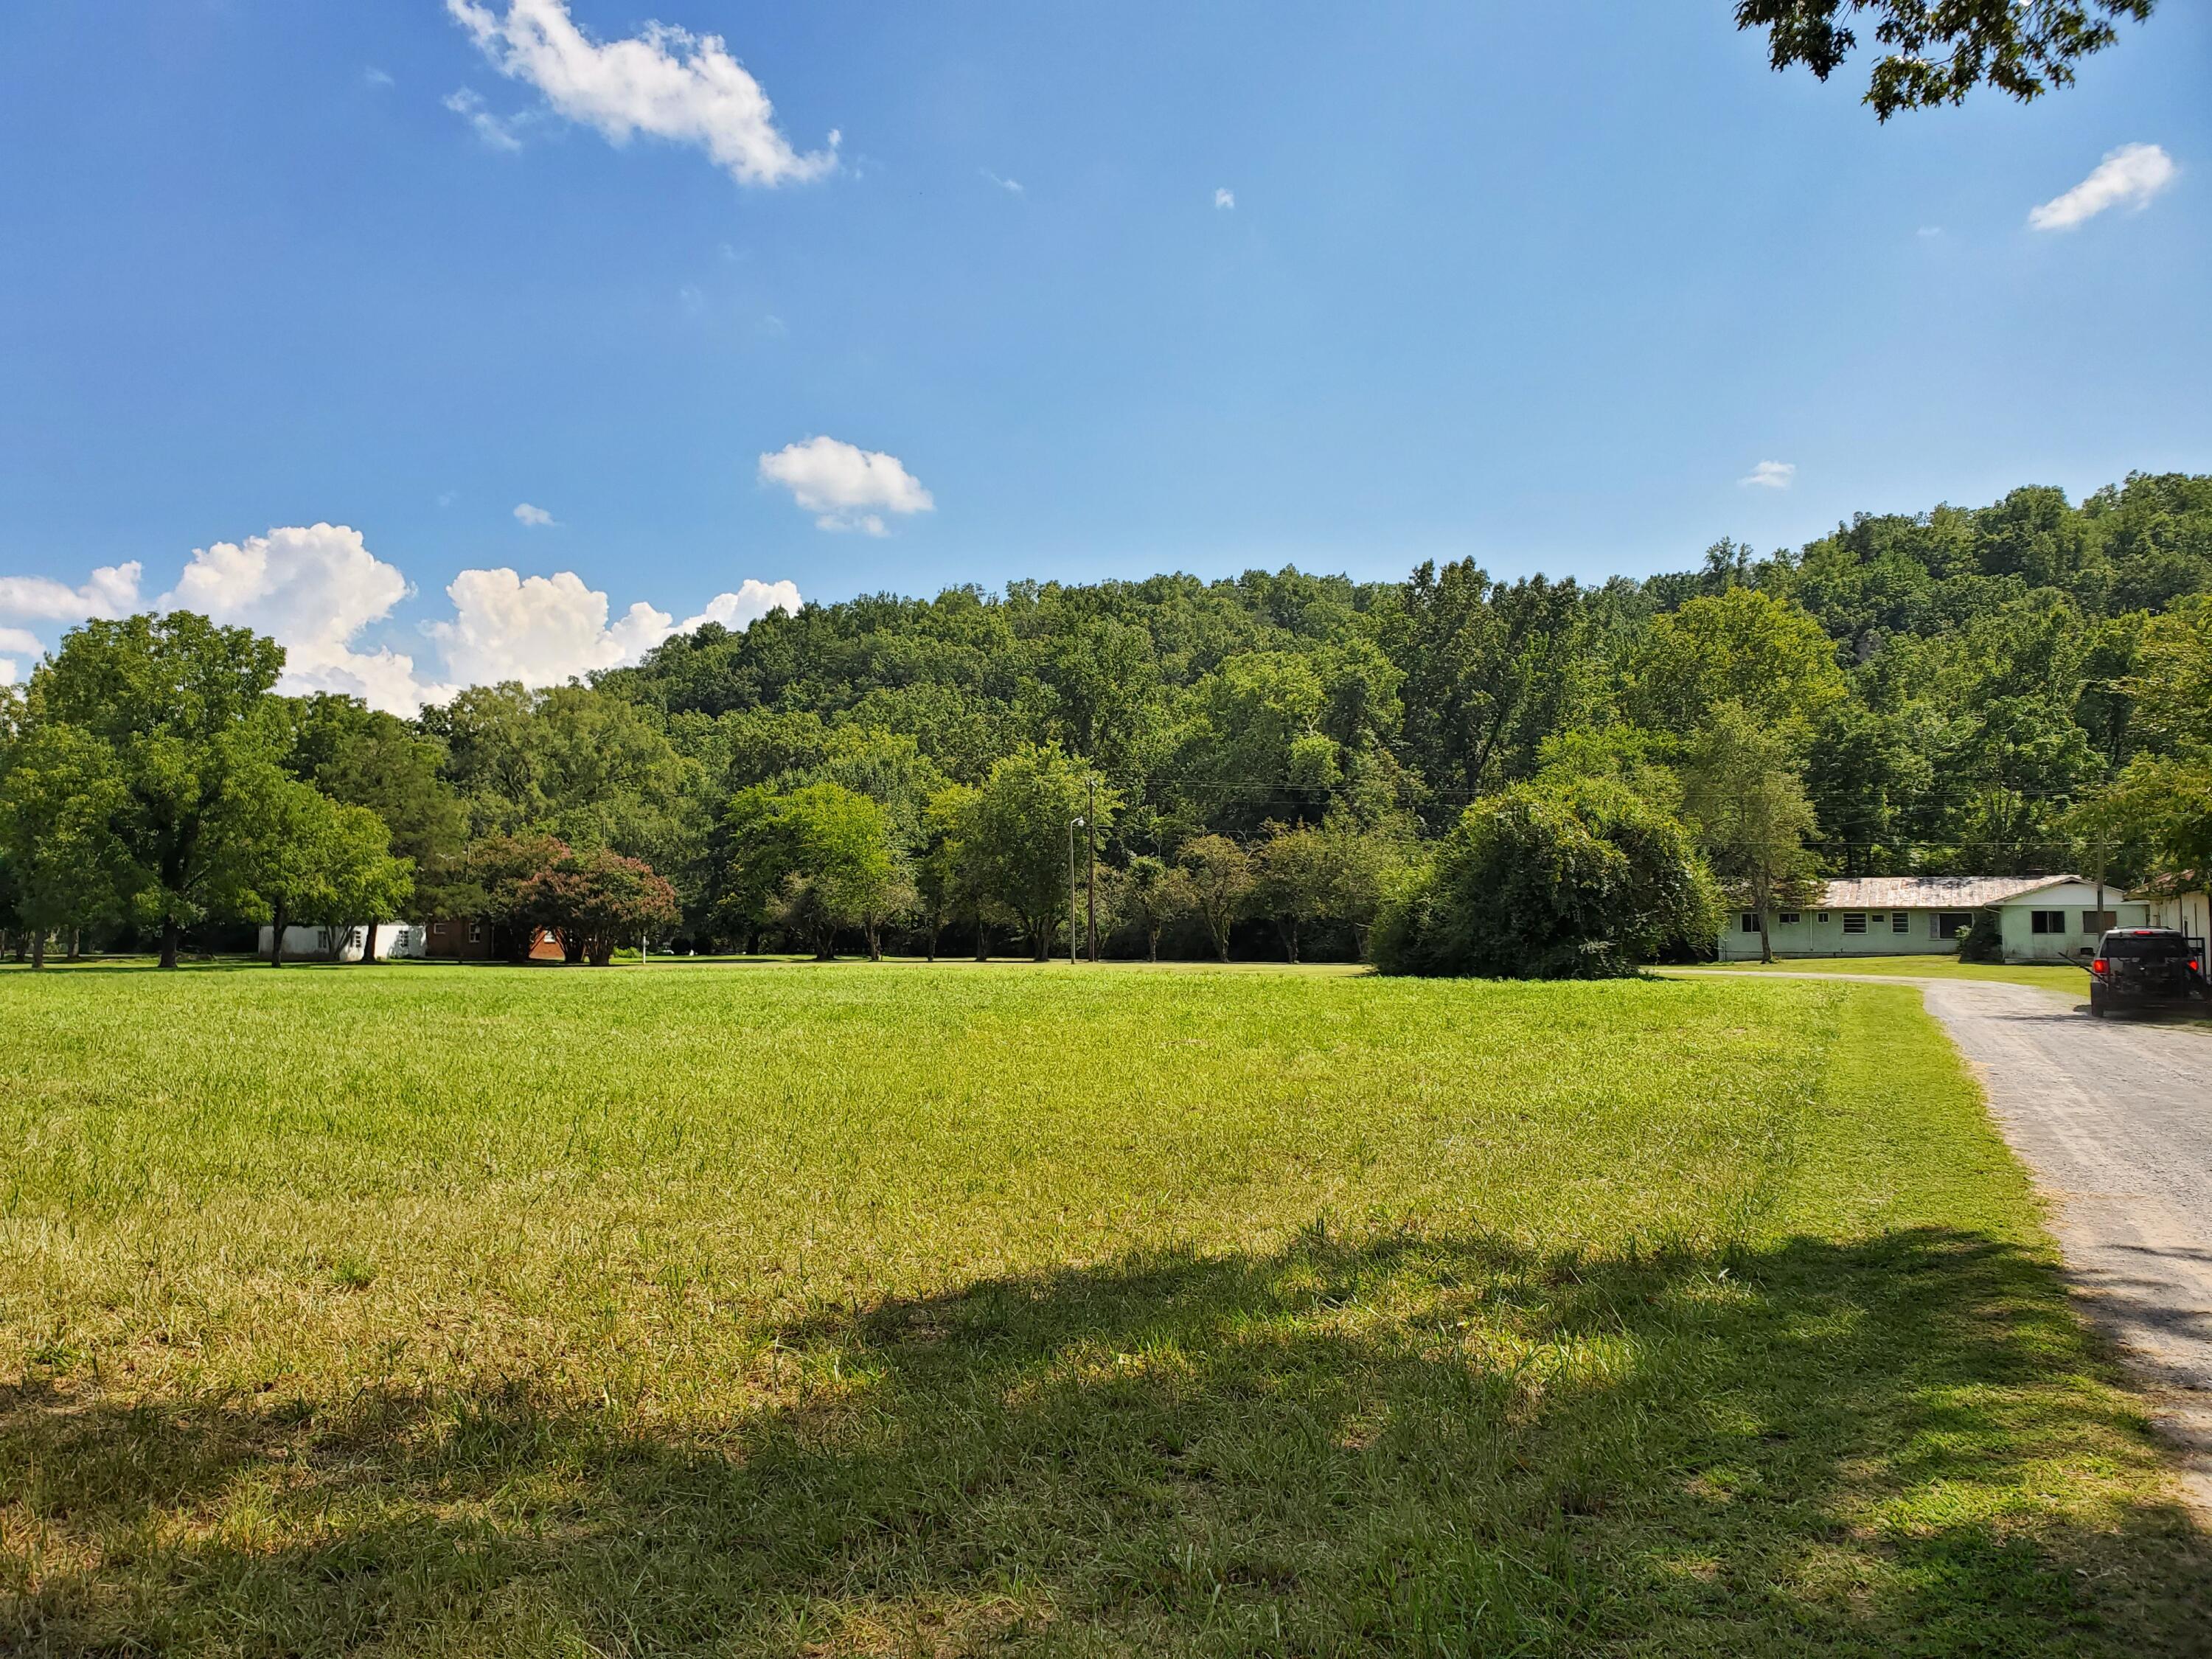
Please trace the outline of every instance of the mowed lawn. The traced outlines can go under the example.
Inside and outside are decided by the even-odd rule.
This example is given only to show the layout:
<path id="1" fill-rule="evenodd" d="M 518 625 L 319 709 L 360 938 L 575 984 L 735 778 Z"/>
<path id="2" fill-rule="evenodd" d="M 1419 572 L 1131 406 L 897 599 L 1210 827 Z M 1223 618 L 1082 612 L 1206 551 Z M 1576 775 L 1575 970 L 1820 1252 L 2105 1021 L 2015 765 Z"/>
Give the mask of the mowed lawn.
<path id="1" fill-rule="evenodd" d="M 2136 1398 L 2070 1312 L 2026 1182 L 1910 988 L 1741 979 L 1538 987 L 1392 981 L 1353 974 L 845 963 L 555 970 L 433 968 L 8 972 L 0 990 L 0 1651 L 14 1654 L 2136 1654 L 2199 1650 L 2212 1558 L 2180 1510 Z"/>
<path id="2" fill-rule="evenodd" d="M 1779 973 L 1854 974 L 1874 975 L 1991 981 L 2028 986 L 2087 1000 L 2091 979 L 2085 967 L 2063 963 L 1963 963 L 1954 957 L 1940 955 L 1903 955 L 1882 957 L 1793 957 L 1763 964 L 1755 961 L 1720 963 L 1713 971 Z"/>

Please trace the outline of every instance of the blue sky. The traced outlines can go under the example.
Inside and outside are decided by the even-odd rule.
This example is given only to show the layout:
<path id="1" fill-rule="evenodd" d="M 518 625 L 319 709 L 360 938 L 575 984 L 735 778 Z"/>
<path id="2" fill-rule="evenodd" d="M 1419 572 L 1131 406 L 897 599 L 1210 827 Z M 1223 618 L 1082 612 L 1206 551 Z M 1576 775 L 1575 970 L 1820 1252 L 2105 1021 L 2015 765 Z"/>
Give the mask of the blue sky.
<path id="1" fill-rule="evenodd" d="M 2081 492 L 2136 470 L 2211 468 L 2212 15 L 2172 0 L 2062 93 L 2026 107 L 1996 98 L 1876 124 L 1856 63 L 1830 84 L 1771 70 L 1724 0 L 1665 5 L 756 6 L 696 0 L 412 0 L 345 8 L 283 0 L 113 0 L 98 9 L 10 7 L 0 29 L 0 643 L 16 672 L 78 612 L 118 608 L 130 562 L 137 604 L 174 595 L 286 637 L 301 672 L 392 702 L 520 665 L 534 678 L 604 665 L 703 611 L 742 620 L 788 581 L 805 596 L 1295 564 L 1389 579 L 1429 556 L 1587 577 L 1684 567 L 1718 536 L 1793 545 L 1853 512 L 1979 501 L 2030 481 Z M 2029 222 L 2125 147 L 2109 208 L 2054 229 Z M 582 43 L 549 56 L 528 25 L 550 18 Z M 627 67 L 672 71 L 653 101 Z M 748 75 L 774 114 L 743 108 Z"/>

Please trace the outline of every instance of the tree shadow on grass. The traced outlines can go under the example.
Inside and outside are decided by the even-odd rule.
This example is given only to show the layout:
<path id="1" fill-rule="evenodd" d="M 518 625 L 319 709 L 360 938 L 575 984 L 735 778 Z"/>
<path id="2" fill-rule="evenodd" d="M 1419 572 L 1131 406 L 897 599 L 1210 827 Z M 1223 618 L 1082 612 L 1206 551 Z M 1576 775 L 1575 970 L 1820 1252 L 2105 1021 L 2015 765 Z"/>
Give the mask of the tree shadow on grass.
<path id="1" fill-rule="evenodd" d="M 1638 1252 L 1601 1260 L 1535 1256 L 1500 1241 L 1400 1232 L 1349 1241 L 1313 1232 L 1271 1256 L 1158 1255 L 815 1317 L 774 1333 L 762 1407 L 734 1420 L 659 1430 L 632 1414 L 555 1398 L 531 1378 L 438 1395 L 368 1389 L 346 1402 L 208 1400 L 122 1407 L 30 1382 L 0 1398 L 0 1494 L 7 1500 L 0 1646 L 13 1653 L 457 1651 L 1430 1653 L 2013 1653 L 2198 1651 L 2208 1559 L 2201 1537 L 2159 1492 L 2154 1451 L 2039 1255 L 1973 1233 L 1924 1229 L 1847 1246 L 1799 1239 L 1764 1253 Z"/>

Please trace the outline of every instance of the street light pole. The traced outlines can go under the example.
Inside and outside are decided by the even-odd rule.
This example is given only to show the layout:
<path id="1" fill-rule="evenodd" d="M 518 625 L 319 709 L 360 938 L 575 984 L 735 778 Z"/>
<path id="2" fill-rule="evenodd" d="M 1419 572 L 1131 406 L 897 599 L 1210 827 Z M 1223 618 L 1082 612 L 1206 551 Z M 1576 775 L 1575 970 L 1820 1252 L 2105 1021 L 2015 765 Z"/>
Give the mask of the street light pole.
<path id="1" fill-rule="evenodd" d="M 1068 827 L 1067 864 L 1070 916 L 1069 961 L 1073 966 L 1077 959 L 1077 940 L 1079 930 L 1075 851 L 1075 830 L 1085 826 L 1084 817 L 1071 817 Z"/>
<path id="2" fill-rule="evenodd" d="M 1096 774 L 1088 778 L 1089 810 L 1085 821 L 1087 857 L 1087 891 L 1086 957 L 1094 964 L 1098 959 L 1096 893 Z"/>

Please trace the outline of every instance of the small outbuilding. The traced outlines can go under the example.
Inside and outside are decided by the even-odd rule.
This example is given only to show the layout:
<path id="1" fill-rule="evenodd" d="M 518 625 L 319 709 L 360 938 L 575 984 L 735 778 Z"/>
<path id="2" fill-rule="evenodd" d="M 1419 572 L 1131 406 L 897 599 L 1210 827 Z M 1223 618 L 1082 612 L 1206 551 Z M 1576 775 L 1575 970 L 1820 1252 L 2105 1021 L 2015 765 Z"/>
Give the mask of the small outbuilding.
<path id="1" fill-rule="evenodd" d="M 2212 938 L 2212 881 L 2198 872 L 2188 872 L 2157 878 L 2128 896 L 2144 902 L 2148 910 L 2148 926 L 2172 929 L 2197 939 Z"/>
<path id="2" fill-rule="evenodd" d="M 365 925 L 347 928 L 313 926 L 287 926 L 283 952 L 285 960 L 359 962 L 362 959 L 368 930 Z M 377 960 L 420 959 L 427 955 L 427 931 L 422 924 L 386 921 L 376 926 L 375 956 Z M 265 923 L 259 929 L 256 954 L 266 960 L 273 942 L 273 928 Z"/>
<path id="3" fill-rule="evenodd" d="M 2092 952 L 2100 935 L 2109 927 L 2152 926 L 2149 904 L 2142 899 L 2070 874 L 2024 877 L 1936 876 L 1844 878 L 1829 882 L 1807 908 L 1768 912 L 1767 930 L 1778 958 L 1951 953 L 1982 911 L 1996 913 L 2006 962 L 2075 961 Z M 1756 960 L 1760 955 L 1759 917 L 1748 909 L 1729 912 L 1718 946 L 1723 961 Z"/>

